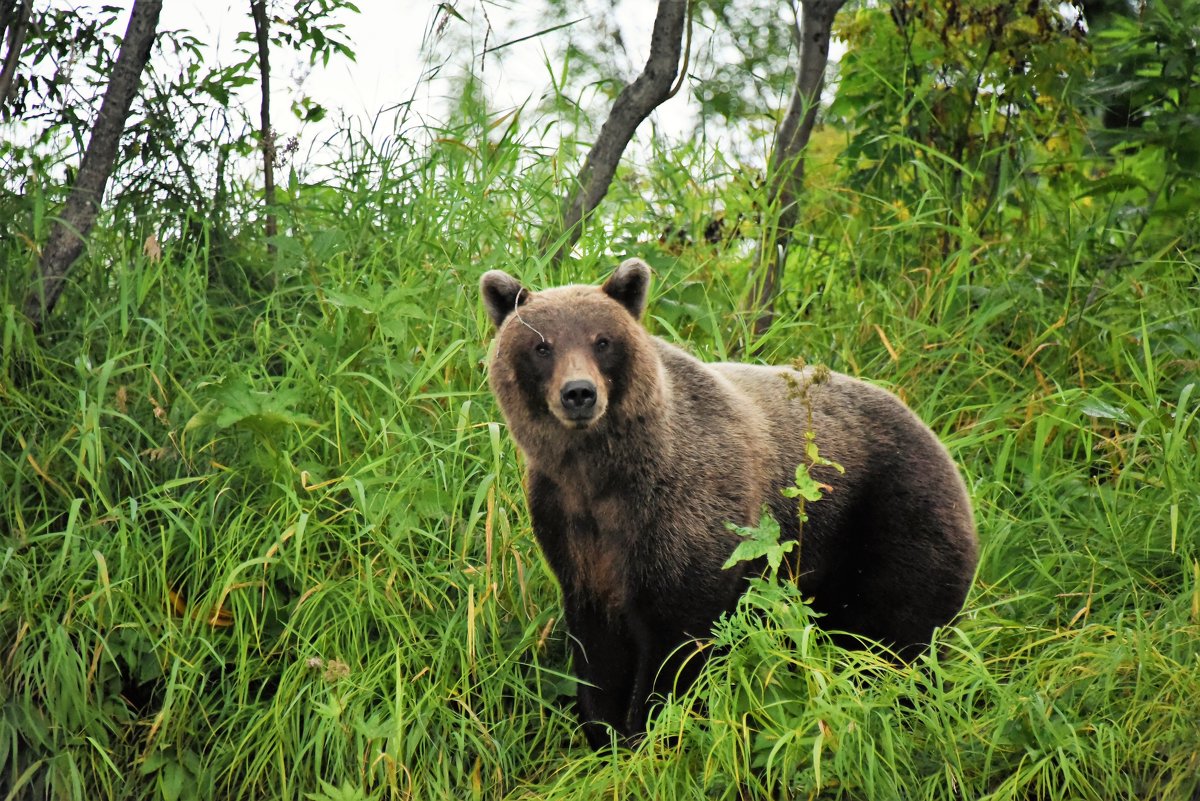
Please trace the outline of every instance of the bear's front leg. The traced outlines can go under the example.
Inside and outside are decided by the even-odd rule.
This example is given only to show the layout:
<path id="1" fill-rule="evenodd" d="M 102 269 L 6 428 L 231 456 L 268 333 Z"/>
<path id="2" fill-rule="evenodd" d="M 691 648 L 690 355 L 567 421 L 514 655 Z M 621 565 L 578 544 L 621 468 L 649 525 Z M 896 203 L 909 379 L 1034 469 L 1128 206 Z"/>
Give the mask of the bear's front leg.
<path id="1" fill-rule="evenodd" d="M 573 643 L 575 671 L 579 679 L 577 696 L 578 710 L 588 742 L 596 750 L 611 744 L 610 726 L 622 741 L 626 742 L 644 732 L 646 716 L 646 702 L 651 691 L 655 666 L 651 665 L 652 655 L 643 634 L 644 626 L 615 610 L 600 610 L 588 605 L 579 605 L 591 607 L 568 610 L 568 621 Z"/>

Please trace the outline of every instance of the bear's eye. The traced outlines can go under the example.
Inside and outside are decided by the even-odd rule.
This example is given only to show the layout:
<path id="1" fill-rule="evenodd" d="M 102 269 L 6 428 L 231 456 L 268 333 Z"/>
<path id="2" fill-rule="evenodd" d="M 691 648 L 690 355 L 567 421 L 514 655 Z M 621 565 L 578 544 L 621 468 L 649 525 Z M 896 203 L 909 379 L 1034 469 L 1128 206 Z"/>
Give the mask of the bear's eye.
<path id="1" fill-rule="evenodd" d="M 610 339 L 603 337 L 601 337 L 596 340 L 595 345 L 596 351 L 604 351 L 608 349 L 610 345 Z"/>
<path id="2" fill-rule="evenodd" d="M 541 341 L 535 347 L 535 351 L 539 357 L 548 357 L 551 353 L 551 347 L 546 341 Z"/>

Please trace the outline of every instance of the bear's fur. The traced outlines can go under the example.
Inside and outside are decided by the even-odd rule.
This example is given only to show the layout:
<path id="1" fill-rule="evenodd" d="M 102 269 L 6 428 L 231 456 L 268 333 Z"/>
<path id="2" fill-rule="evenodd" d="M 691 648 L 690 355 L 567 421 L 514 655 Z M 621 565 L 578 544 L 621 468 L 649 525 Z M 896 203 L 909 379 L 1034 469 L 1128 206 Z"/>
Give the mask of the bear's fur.
<path id="1" fill-rule="evenodd" d="M 489 271 L 481 280 L 482 297 L 497 331 L 489 383 L 525 460 L 527 497 L 535 535 L 561 586 L 579 682 L 578 706 L 592 746 L 608 743 L 605 722 L 626 739 L 644 732 L 649 697 L 691 684 L 702 661 L 684 644 L 707 635 L 718 616 L 734 608 L 753 566 L 722 567 L 740 539 L 725 524 L 755 525 L 765 503 L 787 537 L 798 536 L 797 503 L 779 492 L 793 483 L 811 425 L 820 454 L 844 466 L 845 474 L 817 466 L 812 475 L 830 487 L 822 499 L 806 506 L 799 587 L 813 602 L 823 628 L 878 640 L 908 659 L 927 647 L 934 628 L 951 622 L 963 605 L 977 562 L 977 544 L 967 489 L 946 450 L 929 429 L 892 394 L 839 373 L 813 382 L 813 371 L 726 363 L 706 364 L 648 333 L 640 323 L 649 284 L 649 268 L 637 259 L 624 262 L 602 287 L 573 285 L 531 293 L 503 271 Z"/>

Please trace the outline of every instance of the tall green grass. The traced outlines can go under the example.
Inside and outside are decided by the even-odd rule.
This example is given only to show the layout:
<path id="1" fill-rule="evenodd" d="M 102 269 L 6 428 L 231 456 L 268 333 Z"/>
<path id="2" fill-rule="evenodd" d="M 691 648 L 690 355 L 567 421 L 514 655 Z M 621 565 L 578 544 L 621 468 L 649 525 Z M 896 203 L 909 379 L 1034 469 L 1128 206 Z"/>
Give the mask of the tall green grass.
<path id="1" fill-rule="evenodd" d="M 1195 799 L 1200 771 L 1200 270 L 1194 253 L 1172 249 L 1119 271 L 1093 268 L 1084 245 L 1106 222 L 1073 205 L 1041 216 L 1017 236 L 981 247 L 961 220 L 958 250 L 933 260 L 947 222 L 941 211 L 897 221 L 871 199 L 817 196 L 809 208 L 810 241 L 793 256 L 777 325 L 757 343 L 740 305 L 748 290 L 748 241 L 681 244 L 664 230 L 698 231 L 718 204 L 732 218 L 750 197 L 734 166 L 695 147 L 663 152 L 648 173 L 625 172 L 572 263 L 555 268 L 536 257 L 533 224 L 553 212 L 561 165 L 524 146 L 516 126 L 490 131 L 481 123 L 439 133 L 422 149 L 400 140 L 373 148 L 350 136 L 329 182 L 287 187 L 276 262 L 252 228 L 167 237 L 161 262 L 143 255 L 140 232 L 100 227 L 45 338 L 34 339 L 16 311 L 31 255 L 8 246 L 0 359 L 0 798 L 784 798 Z M 690 696 L 667 703 L 637 750 L 591 754 L 569 705 L 574 689 L 556 586 L 529 533 L 517 456 L 486 387 L 484 361 L 490 334 L 474 290 L 482 271 L 502 266 L 536 286 L 600 279 L 621 257 L 638 253 L 657 269 L 649 327 L 711 359 L 749 352 L 780 362 L 799 357 L 869 378 L 898 392 L 947 442 L 970 484 L 984 550 L 976 586 L 960 624 L 941 633 L 941 649 L 903 670 L 828 644 L 789 587 L 758 586 L 714 637 L 723 650 Z M 928 209 L 948 206 L 931 186 Z"/>

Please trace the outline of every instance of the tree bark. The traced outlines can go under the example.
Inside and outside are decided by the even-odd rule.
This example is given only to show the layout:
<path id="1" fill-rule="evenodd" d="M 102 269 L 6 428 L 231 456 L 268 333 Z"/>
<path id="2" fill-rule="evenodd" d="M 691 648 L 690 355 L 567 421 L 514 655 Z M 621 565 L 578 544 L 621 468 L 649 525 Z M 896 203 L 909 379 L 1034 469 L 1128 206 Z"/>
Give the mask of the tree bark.
<path id="1" fill-rule="evenodd" d="M 125 35 L 110 78 L 101 107 L 78 173 L 61 216 L 55 221 L 41 255 L 38 274 L 34 276 L 35 285 L 25 298 L 24 311 L 36 331 L 40 330 L 44 317 L 52 311 L 61 293 L 66 275 L 82 251 L 84 240 L 93 225 L 114 164 L 121 135 L 153 44 L 163 0 L 135 0 Z"/>
<path id="2" fill-rule="evenodd" d="M 20 0 L 19 4 L 6 4 L 5 15 L 0 31 L 7 33 L 7 50 L 3 65 L 0 69 L 0 116 L 4 116 L 23 45 L 28 29 L 28 24 L 32 9 L 32 0 Z"/>
<path id="3" fill-rule="evenodd" d="M 657 13 L 653 27 L 650 52 L 646 65 L 639 77 L 620 92 L 578 176 L 575 189 L 563 205 L 561 228 L 557 236 L 553 230 L 547 231 L 541 242 L 543 253 L 553 249 L 555 262 L 561 260 L 579 238 L 584 217 L 596 207 L 606 194 L 624 151 L 640 123 L 656 108 L 673 94 L 672 87 L 678 73 L 688 0 L 659 0 Z"/>
<path id="4" fill-rule="evenodd" d="M 268 254 L 273 257 L 277 251 L 273 240 L 277 233 L 276 217 L 273 210 L 275 199 L 274 164 L 275 156 L 275 136 L 270 124 L 270 103 L 269 22 L 266 7 L 266 0 L 251 0 L 251 8 L 254 21 L 261 80 L 260 128 L 264 163 L 264 204 L 266 208 L 265 221 Z"/>
<path id="5" fill-rule="evenodd" d="M 797 78 L 789 105 L 779 130 L 768 168 L 768 207 L 770 212 L 778 215 L 770 226 L 758 253 L 750 309 L 759 313 L 754 326 L 755 336 L 763 336 L 773 321 L 775 299 L 792 234 L 798 218 L 798 199 L 803 186 L 805 165 L 803 152 L 811 136 L 824 83 L 833 20 L 847 0 L 801 0 Z"/>

